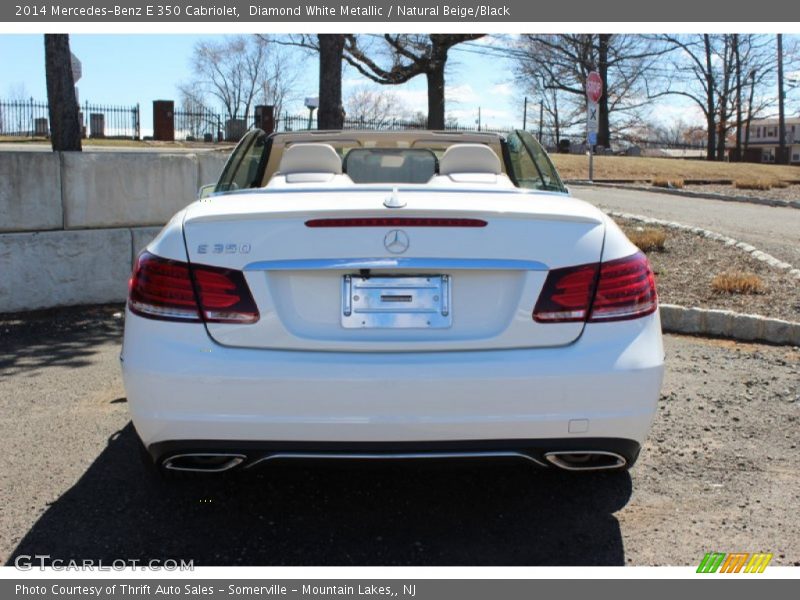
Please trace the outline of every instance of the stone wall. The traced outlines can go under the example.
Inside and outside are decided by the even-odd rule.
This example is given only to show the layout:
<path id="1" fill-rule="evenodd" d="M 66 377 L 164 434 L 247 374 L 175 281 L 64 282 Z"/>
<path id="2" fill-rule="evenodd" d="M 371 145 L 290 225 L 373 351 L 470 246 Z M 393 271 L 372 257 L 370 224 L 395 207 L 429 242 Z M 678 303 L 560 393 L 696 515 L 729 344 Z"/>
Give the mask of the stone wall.
<path id="1" fill-rule="evenodd" d="M 0 151 L 0 313 L 73 305 L 123 301 L 126 295 L 126 285 L 133 257 L 152 239 L 171 216 L 194 199 L 201 184 L 216 182 L 229 152 L 179 153 L 157 152 L 97 152 L 65 153 Z"/>

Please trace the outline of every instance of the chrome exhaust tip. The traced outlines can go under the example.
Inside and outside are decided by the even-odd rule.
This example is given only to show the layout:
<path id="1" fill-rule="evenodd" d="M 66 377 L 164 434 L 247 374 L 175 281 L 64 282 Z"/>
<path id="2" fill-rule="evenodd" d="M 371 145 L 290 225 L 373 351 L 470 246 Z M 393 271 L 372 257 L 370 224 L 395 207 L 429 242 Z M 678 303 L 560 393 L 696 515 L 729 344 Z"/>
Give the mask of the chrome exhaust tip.
<path id="1" fill-rule="evenodd" d="M 607 451 L 555 451 L 546 453 L 544 456 L 548 462 L 557 467 L 565 470 L 574 471 L 607 470 L 624 468 L 627 464 L 627 460 L 619 454 Z"/>
<path id="2" fill-rule="evenodd" d="M 241 454 L 215 453 L 193 453 L 189 454 L 181 454 L 173 455 L 163 460 L 162 465 L 164 469 L 175 471 L 188 472 L 194 472 L 217 473 L 227 471 L 236 467 L 246 460 L 246 456 Z"/>

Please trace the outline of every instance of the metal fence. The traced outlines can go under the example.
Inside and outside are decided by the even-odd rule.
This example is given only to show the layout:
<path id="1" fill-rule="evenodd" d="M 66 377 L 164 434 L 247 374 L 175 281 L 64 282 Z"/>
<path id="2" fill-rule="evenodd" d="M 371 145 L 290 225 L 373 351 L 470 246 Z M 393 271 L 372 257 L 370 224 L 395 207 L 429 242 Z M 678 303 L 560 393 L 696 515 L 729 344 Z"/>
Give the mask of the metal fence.
<path id="1" fill-rule="evenodd" d="M 97 138 L 140 139 L 141 130 L 140 109 L 139 105 L 129 106 L 121 106 L 92 104 L 87 101 L 79 105 L 81 124 L 84 137 Z M 48 103 L 31 100 L 0 100 L 0 136 L 42 138 L 49 138 L 50 132 Z"/>
<path id="2" fill-rule="evenodd" d="M 412 120 L 397 118 L 376 118 L 372 119 L 360 118 L 345 118 L 342 129 L 359 129 L 393 131 L 413 129 L 428 129 L 425 120 Z M 299 131 L 317 129 L 316 117 L 285 114 L 276 120 L 275 126 L 277 131 Z M 451 120 L 445 124 L 445 130 L 483 132 L 494 132 L 505 133 L 515 128 L 513 127 L 501 128 L 491 127 L 487 128 L 478 125 L 470 126 L 465 126 Z"/>
<path id="3" fill-rule="evenodd" d="M 218 142 L 224 139 L 223 121 L 222 114 L 201 108 L 193 110 L 175 110 L 174 115 L 174 131 L 176 140 L 193 141 Z"/>

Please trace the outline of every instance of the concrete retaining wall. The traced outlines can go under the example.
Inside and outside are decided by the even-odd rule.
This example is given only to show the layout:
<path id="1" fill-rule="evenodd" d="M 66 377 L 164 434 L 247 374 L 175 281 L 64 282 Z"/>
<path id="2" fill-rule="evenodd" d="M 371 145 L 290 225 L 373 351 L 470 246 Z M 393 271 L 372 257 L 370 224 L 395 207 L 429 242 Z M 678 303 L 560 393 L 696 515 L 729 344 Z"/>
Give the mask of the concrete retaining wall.
<path id="1" fill-rule="evenodd" d="M 117 153 L 98 153 L 83 155 L 79 153 L 63 153 L 62 196 L 65 228 L 73 229 L 163 224 L 176 212 L 195 198 L 198 188 L 199 174 L 198 161 L 195 155 L 154 154 L 136 155 Z"/>
<path id="2" fill-rule="evenodd" d="M 174 213 L 194 199 L 201 184 L 216 182 L 228 153 L 94 152 L 74 153 L 4 152 L 0 153 L 0 313 L 73 305 L 124 301 L 133 257 L 157 234 L 161 227 Z"/>
<path id="3" fill-rule="evenodd" d="M 61 176 L 60 159 L 58 154 L 34 152 L 0 152 L 0 232 L 13 231 L 31 231 L 63 228 L 63 215 L 61 197 Z"/>
<path id="4" fill-rule="evenodd" d="M 227 158 L 229 152 L 179 153 L 155 152 L 66 152 L 62 153 L 1 151 L 0 156 L 0 232 L 27 232 L 48 230 L 146 226 L 163 224 L 178 210 L 195 199 L 199 186 L 216 181 Z"/>

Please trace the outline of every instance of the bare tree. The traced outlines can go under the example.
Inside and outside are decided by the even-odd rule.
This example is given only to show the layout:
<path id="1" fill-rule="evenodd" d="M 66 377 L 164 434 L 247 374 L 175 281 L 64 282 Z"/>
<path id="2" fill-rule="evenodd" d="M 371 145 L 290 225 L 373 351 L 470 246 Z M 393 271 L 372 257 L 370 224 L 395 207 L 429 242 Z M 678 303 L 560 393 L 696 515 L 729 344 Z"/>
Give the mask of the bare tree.
<path id="1" fill-rule="evenodd" d="M 181 87 L 182 91 L 199 100 L 201 105 L 207 105 L 210 97 L 222 104 L 227 119 L 242 119 L 249 122 L 255 102 L 261 97 L 283 97 L 289 91 L 278 87 L 292 81 L 287 75 L 284 66 L 281 73 L 275 73 L 276 63 L 267 40 L 264 36 L 252 35 L 239 35 L 226 38 L 219 42 L 208 40 L 201 40 L 195 47 L 192 59 L 193 78 L 192 82 Z"/>
<path id="2" fill-rule="evenodd" d="M 273 106 L 276 122 L 289 104 L 297 98 L 297 90 L 300 84 L 300 76 L 301 72 L 295 59 L 286 49 L 282 49 L 278 46 L 273 45 L 270 49 L 269 56 L 269 64 L 263 78 L 259 83 L 256 101 L 261 104 Z"/>
<path id="3" fill-rule="evenodd" d="M 384 85 L 395 85 L 404 83 L 420 75 L 425 75 L 428 86 L 428 112 L 427 127 L 431 129 L 443 129 L 445 125 L 445 70 L 450 49 L 459 43 L 480 38 L 486 34 L 431 34 L 427 35 L 411 34 L 385 34 L 374 44 L 366 45 L 361 37 L 350 35 L 345 36 L 344 60 L 367 78 Z"/>
<path id="4" fill-rule="evenodd" d="M 654 77 L 658 62 L 668 49 L 662 41 L 644 36 L 616 34 L 530 34 L 506 44 L 505 53 L 514 60 L 516 80 L 541 99 L 552 118 L 557 112 L 559 124 L 555 129 L 571 126 L 576 119 L 585 118 L 585 84 L 588 73 L 597 70 L 604 82 L 604 90 L 599 102 L 599 120 L 598 145 L 609 146 L 613 132 L 624 130 L 642 121 L 640 110 L 648 107 L 653 99 L 662 94 L 658 77 Z M 554 106 L 561 106 L 556 112 Z"/>
<path id="5" fill-rule="evenodd" d="M 342 103 L 342 62 L 345 40 L 345 34 L 318 34 L 319 65 L 319 88 L 318 129 L 340 129 L 343 125 L 345 115 Z"/>
<path id="6" fill-rule="evenodd" d="M 319 60 L 319 73 L 317 125 L 319 129 L 342 129 L 345 115 L 342 100 L 342 71 L 345 34 L 300 34 L 273 39 L 277 44 L 301 47 L 307 50 L 318 54 Z"/>
<path id="7" fill-rule="evenodd" d="M 387 90 L 379 90 L 362 86 L 353 90 L 346 99 L 344 104 L 348 120 L 365 121 L 376 127 L 380 127 L 394 119 L 407 119 L 410 115 L 408 108 L 397 95 Z"/>
<path id="8" fill-rule="evenodd" d="M 706 121 L 707 160 L 724 159 L 728 136 L 735 130 L 738 150 L 735 155 L 740 156 L 742 129 L 745 129 L 744 149 L 749 141 L 749 125 L 752 118 L 765 108 L 769 101 L 767 97 L 756 93 L 774 74 L 774 57 L 765 52 L 766 42 L 764 37 L 751 34 L 695 34 L 691 35 L 664 35 L 659 37 L 673 48 L 671 70 L 668 77 L 669 87 L 665 93 L 682 96 L 692 101 L 701 111 Z M 746 116 L 743 104 L 744 91 L 749 84 L 750 91 Z"/>
<path id="9" fill-rule="evenodd" d="M 81 130 L 78 105 L 76 100 L 69 42 L 69 36 L 65 34 L 44 34 L 46 79 L 51 133 L 51 143 L 53 151 L 81 151 Z"/>

